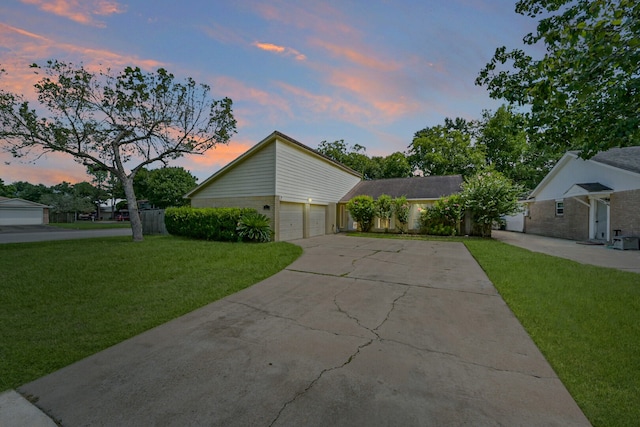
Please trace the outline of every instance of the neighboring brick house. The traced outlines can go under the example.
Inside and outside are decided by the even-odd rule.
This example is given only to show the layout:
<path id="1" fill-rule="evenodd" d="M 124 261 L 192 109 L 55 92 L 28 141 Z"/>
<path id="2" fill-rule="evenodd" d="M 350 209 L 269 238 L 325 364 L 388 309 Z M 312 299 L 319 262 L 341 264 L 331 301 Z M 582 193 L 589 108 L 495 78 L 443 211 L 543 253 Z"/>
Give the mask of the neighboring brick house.
<path id="1" fill-rule="evenodd" d="M 628 236 L 640 236 L 640 147 L 635 147 L 615 148 L 598 154 L 588 160 L 580 159 L 577 152 L 567 152 L 534 190 L 526 201 L 524 232 L 581 241 L 592 240 L 608 242 L 617 234 Z"/>

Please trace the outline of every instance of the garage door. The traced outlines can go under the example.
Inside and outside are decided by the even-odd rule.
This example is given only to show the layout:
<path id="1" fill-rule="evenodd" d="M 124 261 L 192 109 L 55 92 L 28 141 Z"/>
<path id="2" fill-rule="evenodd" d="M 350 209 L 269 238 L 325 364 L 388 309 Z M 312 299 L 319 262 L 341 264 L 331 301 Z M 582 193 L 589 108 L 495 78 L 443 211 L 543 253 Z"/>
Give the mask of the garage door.
<path id="1" fill-rule="evenodd" d="M 310 205 L 310 226 L 309 230 L 310 236 L 324 235 L 326 231 L 326 206 L 320 205 Z"/>
<path id="2" fill-rule="evenodd" d="M 280 206 L 279 235 L 279 240 L 285 241 L 303 238 L 303 219 L 304 205 L 297 203 L 281 203 Z"/>
<path id="3" fill-rule="evenodd" d="M 0 225 L 37 225 L 43 223 L 43 212 L 42 208 L 4 208 L 0 210 Z"/>

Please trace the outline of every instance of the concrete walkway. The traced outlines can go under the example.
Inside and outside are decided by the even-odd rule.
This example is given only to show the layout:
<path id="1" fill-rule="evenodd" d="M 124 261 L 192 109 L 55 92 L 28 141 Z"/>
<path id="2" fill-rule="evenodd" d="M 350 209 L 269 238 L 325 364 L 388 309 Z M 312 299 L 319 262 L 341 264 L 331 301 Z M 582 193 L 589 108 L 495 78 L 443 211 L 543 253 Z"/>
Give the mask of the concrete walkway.
<path id="1" fill-rule="evenodd" d="M 588 264 L 638 273 L 640 273 L 640 251 L 636 250 L 618 250 L 602 245 L 588 245 L 580 244 L 575 241 L 515 232 L 492 230 L 492 237 L 503 242 L 537 252 L 545 253 L 554 256 L 573 260 L 583 264 Z"/>
<path id="2" fill-rule="evenodd" d="M 297 241 L 305 250 L 302 256 L 285 270 L 245 290 L 204 307 L 19 388 L 19 392 L 30 399 L 52 419 L 64 426 L 94 425 L 323 426 L 415 426 L 419 425 L 528 426 L 585 426 L 590 425 L 561 382 L 462 243 L 370 239 L 332 235 Z"/>

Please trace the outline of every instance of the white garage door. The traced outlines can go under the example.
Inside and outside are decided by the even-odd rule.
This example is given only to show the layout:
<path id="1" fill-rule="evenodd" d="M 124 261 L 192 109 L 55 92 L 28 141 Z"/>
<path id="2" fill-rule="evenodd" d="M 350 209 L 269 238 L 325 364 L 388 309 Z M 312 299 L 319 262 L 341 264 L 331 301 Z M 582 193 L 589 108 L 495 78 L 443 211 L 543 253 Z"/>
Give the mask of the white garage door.
<path id="1" fill-rule="evenodd" d="M 281 203 L 280 206 L 279 235 L 279 240 L 285 241 L 303 238 L 303 219 L 304 205 L 297 203 Z"/>
<path id="2" fill-rule="evenodd" d="M 310 226 L 309 230 L 310 236 L 315 236 L 324 235 L 326 231 L 326 206 L 320 205 L 310 205 Z"/>
<path id="3" fill-rule="evenodd" d="M 0 225 L 37 225 L 43 223 L 43 212 L 42 208 L 4 208 L 0 210 Z"/>

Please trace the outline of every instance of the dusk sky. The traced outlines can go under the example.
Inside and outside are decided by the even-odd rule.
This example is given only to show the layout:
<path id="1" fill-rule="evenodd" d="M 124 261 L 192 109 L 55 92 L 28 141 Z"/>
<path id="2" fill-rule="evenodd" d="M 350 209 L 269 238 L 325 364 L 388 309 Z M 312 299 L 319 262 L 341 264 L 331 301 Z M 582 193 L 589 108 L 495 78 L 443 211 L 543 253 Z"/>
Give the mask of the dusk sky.
<path id="1" fill-rule="evenodd" d="M 384 156 L 407 149 L 416 131 L 443 123 L 446 117 L 480 118 L 484 109 L 496 110 L 502 102 L 490 99 L 485 88 L 473 85 L 476 77 L 498 46 L 522 47 L 522 37 L 535 28 L 536 20 L 515 14 L 515 0 L 280 1 L 164 0 L 117 1 L 113 0 L 4 0 L 0 6 L 0 66 L 9 73 L 0 78 L 1 88 L 34 98 L 32 86 L 36 79 L 28 64 L 45 64 L 48 59 L 84 64 L 89 69 L 109 68 L 118 71 L 129 65 L 151 71 L 163 66 L 181 80 L 188 76 L 211 86 L 214 98 L 231 97 L 239 130 L 228 146 L 221 146 L 202 156 L 188 156 L 171 164 L 185 167 L 201 181 L 276 130 L 315 149 L 321 141 L 345 140 L 348 145 L 361 144 L 369 156 Z M 0 177 L 7 184 L 17 181 L 54 185 L 65 180 L 73 183 L 89 179 L 83 167 L 64 155 L 48 155 L 31 165 L 0 152 Z"/>

